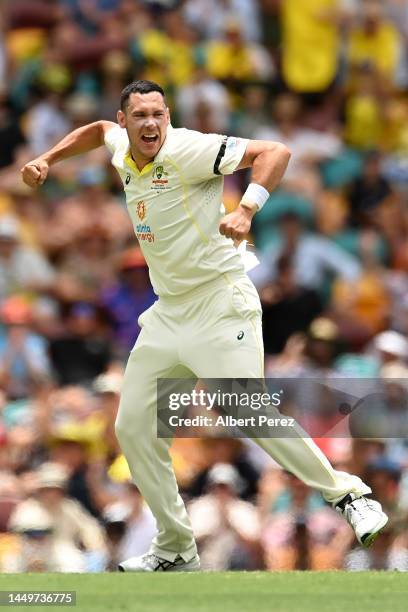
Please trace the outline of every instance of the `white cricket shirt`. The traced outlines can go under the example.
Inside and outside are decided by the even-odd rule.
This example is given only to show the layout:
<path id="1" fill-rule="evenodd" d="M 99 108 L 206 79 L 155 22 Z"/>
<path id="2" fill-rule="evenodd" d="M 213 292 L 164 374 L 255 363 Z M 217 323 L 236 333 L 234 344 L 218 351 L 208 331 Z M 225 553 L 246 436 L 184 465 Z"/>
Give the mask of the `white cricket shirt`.
<path id="1" fill-rule="evenodd" d="M 166 139 L 156 157 L 140 173 L 130 153 L 127 131 L 117 126 L 105 133 L 105 142 L 112 155 L 112 163 L 119 173 L 125 190 L 127 207 L 140 245 L 148 265 L 153 289 L 158 296 L 181 295 L 226 273 L 245 274 L 243 260 L 231 241 L 219 233 L 219 223 L 224 214 L 222 202 L 223 184 L 223 175 L 233 173 L 239 164 L 245 152 L 248 140 L 214 134 L 205 134 L 185 129 L 168 128 Z"/>

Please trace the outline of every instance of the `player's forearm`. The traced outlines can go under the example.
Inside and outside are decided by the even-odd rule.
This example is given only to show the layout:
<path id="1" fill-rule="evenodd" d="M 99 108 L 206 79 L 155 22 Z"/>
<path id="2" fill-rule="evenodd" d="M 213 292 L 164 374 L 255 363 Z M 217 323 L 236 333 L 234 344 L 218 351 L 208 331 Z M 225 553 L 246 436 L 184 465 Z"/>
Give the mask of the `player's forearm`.
<path id="1" fill-rule="evenodd" d="M 287 167 L 290 157 L 290 153 L 287 147 L 281 143 L 262 141 L 250 141 L 238 169 L 252 167 L 251 182 L 242 197 L 240 204 L 235 211 L 224 217 L 220 223 L 219 229 L 221 234 L 233 239 L 236 243 L 244 239 L 250 228 L 253 215 L 260 209 L 268 199 L 270 194 L 279 184 Z"/>
<path id="2" fill-rule="evenodd" d="M 276 189 L 283 177 L 287 167 L 290 157 L 290 152 L 285 145 L 278 143 L 270 143 L 270 145 L 257 155 L 253 160 L 252 167 L 251 182 L 260 185 L 266 189 L 269 193 Z"/>
<path id="3" fill-rule="evenodd" d="M 37 158 L 46 161 L 50 166 L 58 162 L 77 155 L 82 154 L 99 147 L 104 144 L 104 134 L 101 120 L 93 123 L 83 126 L 71 132 L 51 149 Z"/>

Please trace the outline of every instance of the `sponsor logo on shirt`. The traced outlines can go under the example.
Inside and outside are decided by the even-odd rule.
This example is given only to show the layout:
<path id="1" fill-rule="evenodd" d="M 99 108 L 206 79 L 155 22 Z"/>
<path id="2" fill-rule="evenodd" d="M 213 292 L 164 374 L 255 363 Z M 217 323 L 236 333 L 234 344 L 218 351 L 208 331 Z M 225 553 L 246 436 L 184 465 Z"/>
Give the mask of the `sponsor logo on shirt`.
<path id="1" fill-rule="evenodd" d="M 157 189 L 162 190 L 168 188 L 168 179 L 166 178 L 168 175 L 168 171 L 167 173 L 162 165 L 158 165 L 153 169 L 152 176 L 152 185 L 151 189 Z"/>
<path id="2" fill-rule="evenodd" d="M 154 234 L 151 230 L 150 226 L 146 224 L 141 223 L 136 226 L 136 235 L 139 241 L 146 241 L 152 243 L 154 242 Z M 144 220 L 146 216 L 146 203 L 142 200 L 136 203 L 136 211 L 140 221 Z"/>
<path id="3" fill-rule="evenodd" d="M 227 141 L 227 145 L 226 148 L 229 149 L 238 147 L 240 140 L 241 139 L 233 137 L 229 137 Z"/>
<path id="4" fill-rule="evenodd" d="M 137 202 L 136 208 L 137 212 L 137 214 L 140 220 L 143 221 L 146 216 L 146 206 L 144 200 Z"/>
<path id="5" fill-rule="evenodd" d="M 138 224 L 136 227 L 136 235 L 139 241 L 145 241 L 151 243 L 155 242 L 155 237 L 151 230 L 150 226 L 146 224 Z"/>

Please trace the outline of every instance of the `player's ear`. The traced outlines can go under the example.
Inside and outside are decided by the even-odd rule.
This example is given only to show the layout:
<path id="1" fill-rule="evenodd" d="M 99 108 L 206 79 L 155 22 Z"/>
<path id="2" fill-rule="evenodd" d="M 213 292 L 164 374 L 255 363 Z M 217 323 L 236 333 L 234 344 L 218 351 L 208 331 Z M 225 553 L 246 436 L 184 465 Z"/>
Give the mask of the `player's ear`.
<path id="1" fill-rule="evenodd" d="M 168 107 L 166 107 L 167 118 L 167 122 L 169 125 L 171 121 L 170 112 L 170 111 Z"/>
<path id="2" fill-rule="evenodd" d="M 126 126 L 126 117 L 125 113 L 121 110 L 118 110 L 117 115 L 117 121 L 119 125 L 121 128 L 125 128 Z"/>

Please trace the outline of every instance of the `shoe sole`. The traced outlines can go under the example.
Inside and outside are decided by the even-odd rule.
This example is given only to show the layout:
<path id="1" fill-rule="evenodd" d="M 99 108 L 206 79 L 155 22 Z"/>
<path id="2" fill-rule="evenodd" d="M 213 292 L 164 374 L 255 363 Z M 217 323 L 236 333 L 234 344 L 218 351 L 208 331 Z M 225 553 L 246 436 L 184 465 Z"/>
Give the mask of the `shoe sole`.
<path id="1" fill-rule="evenodd" d="M 380 534 L 387 523 L 389 519 L 387 515 L 383 514 L 381 521 L 378 524 L 375 531 L 364 535 L 361 538 L 361 543 L 365 548 L 369 548 Z"/>
<path id="2" fill-rule="evenodd" d="M 200 566 L 198 566 L 198 567 L 176 569 L 172 569 L 166 570 L 164 571 L 171 572 L 187 572 L 200 571 Z M 131 572 L 135 570 L 126 570 L 120 563 L 117 567 L 119 572 L 128 572 L 133 573 Z M 135 572 L 143 573 L 143 570 L 138 570 Z M 155 573 L 153 572 L 152 572 L 150 573 Z"/>
<path id="3" fill-rule="evenodd" d="M 194 567 L 196 568 L 191 568 L 171 569 L 165 571 L 174 573 L 175 572 L 196 572 L 200 571 L 200 568 Z"/>

